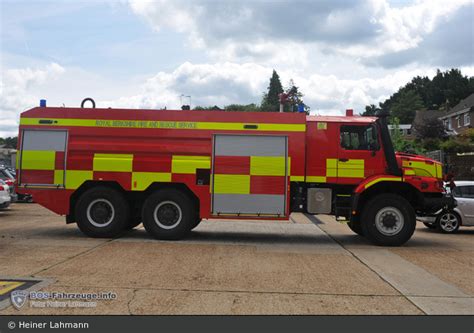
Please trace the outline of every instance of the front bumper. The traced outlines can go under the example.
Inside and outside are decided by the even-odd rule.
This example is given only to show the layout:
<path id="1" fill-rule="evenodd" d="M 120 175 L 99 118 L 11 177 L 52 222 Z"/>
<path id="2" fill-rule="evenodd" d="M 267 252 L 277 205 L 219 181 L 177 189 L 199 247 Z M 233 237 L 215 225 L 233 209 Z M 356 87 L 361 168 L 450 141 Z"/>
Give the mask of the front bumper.
<path id="1" fill-rule="evenodd" d="M 441 210 L 450 210 L 454 209 L 457 205 L 456 201 L 451 195 L 445 194 L 438 197 L 423 197 L 423 215 L 427 216 L 434 215 Z"/>

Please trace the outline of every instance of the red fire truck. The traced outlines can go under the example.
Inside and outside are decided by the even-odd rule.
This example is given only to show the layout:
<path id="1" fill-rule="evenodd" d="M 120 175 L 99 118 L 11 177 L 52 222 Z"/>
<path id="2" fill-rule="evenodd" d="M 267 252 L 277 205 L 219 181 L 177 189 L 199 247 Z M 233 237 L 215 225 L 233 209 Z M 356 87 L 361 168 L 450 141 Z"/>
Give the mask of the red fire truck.
<path id="1" fill-rule="evenodd" d="M 36 202 L 56 213 L 66 216 L 66 223 L 76 222 L 80 230 L 90 237 L 113 237 L 142 223 L 149 234 L 158 239 L 179 239 L 184 237 L 204 219 L 288 219 L 292 212 L 315 214 L 331 214 L 346 220 L 353 231 L 380 245 L 400 245 L 409 240 L 415 229 L 415 215 L 429 215 L 443 208 L 454 207 L 455 201 L 444 192 L 441 163 L 424 157 L 395 153 L 390 138 L 385 117 L 339 116 L 308 116 L 296 113 L 146 110 L 48 107 L 37 107 L 22 113 L 20 118 L 17 171 L 18 191 L 32 194 Z"/>

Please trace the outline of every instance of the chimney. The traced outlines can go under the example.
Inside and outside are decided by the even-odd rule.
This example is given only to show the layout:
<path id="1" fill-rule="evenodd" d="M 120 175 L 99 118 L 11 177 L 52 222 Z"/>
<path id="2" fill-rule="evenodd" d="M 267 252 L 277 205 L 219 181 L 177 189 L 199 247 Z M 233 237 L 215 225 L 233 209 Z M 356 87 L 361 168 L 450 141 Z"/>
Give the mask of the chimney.
<path id="1" fill-rule="evenodd" d="M 353 109 L 346 109 L 346 116 L 351 117 L 353 116 Z"/>

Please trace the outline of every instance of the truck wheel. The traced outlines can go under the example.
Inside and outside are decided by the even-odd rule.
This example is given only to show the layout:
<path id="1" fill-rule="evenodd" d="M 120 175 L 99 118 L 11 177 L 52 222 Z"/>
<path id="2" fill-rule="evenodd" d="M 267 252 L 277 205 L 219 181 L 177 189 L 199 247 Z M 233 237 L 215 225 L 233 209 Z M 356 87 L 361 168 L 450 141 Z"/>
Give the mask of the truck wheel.
<path id="1" fill-rule="evenodd" d="M 202 220 L 201 218 L 195 218 L 194 224 L 192 225 L 191 230 L 195 229 L 200 223 Z"/>
<path id="2" fill-rule="evenodd" d="M 172 240 L 181 239 L 189 233 L 196 221 L 196 216 L 194 204 L 188 196 L 180 191 L 173 189 L 168 189 L 155 192 L 148 197 L 143 205 L 142 216 L 143 224 L 148 233 L 157 239 Z"/>
<path id="3" fill-rule="evenodd" d="M 355 233 L 360 236 L 364 236 L 360 222 L 349 221 L 347 224 L 350 229 Z"/>
<path id="4" fill-rule="evenodd" d="M 129 206 L 122 194 L 112 188 L 100 186 L 90 189 L 83 193 L 77 202 L 75 210 L 77 225 L 82 232 L 91 237 L 102 238 L 111 238 L 120 234 L 125 228 L 128 222 L 129 216 Z"/>
<path id="5" fill-rule="evenodd" d="M 455 233 L 459 229 L 461 222 L 461 220 L 458 214 L 454 212 L 445 212 L 441 214 L 437 217 L 436 224 L 436 228 L 443 233 Z"/>
<path id="6" fill-rule="evenodd" d="M 381 194 L 372 199 L 368 202 L 363 210 L 361 218 L 363 234 L 372 242 L 378 245 L 387 246 L 398 246 L 403 244 L 409 240 L 415 231 L 416 223 L 416 217 L 414 209 L 407 200 L 400 196 L 393 194 Z"/>

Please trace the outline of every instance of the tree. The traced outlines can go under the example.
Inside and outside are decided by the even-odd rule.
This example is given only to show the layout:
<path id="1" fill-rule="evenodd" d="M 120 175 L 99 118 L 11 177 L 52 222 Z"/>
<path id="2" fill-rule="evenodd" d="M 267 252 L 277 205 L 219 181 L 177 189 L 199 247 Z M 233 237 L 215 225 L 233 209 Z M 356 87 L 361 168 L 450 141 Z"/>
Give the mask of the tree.
<path id="1" fill-rule="evenodd" d="M 5 149 L 6 148 L 16 149 L 17 147 L 17 142 L 18 138 L 16 137 L 7 137 L 5 138 L 0 138 L 0 145 L 5 145 Z"/>
<path id="2" fill-rule="evenodd" d="M 279 111 L 279 94 L 283 92 L 283 88 L 279 76 L 274 69 L 269 83 L 267 94 L 266 92 L 263 96 L 261 107 L 262 111 Z"/>
<path id="3" fill-rule="evenodd" d="M 194 110 L 222 110 L 219 106 L 215 105 L 213 106 L 206 106 L 208 107 L 198 106 L 194 107 L 193 111 Z"/>
<path id="4" fill-rule="evenodd" d="M 224 107 L 225 110 L 234 111 L 235 111 L 256 112 L 261 111 L 260 107 L 257 105 L 253 103 L 245 105 L 241 104 L 231 104 Z"/>
<path id="5" fill-rule="evenodd" d="M 288 88 L 285 91 L 286 94 L 289 95 L 284 107 L 284 112 L 298 112 L 298 105 L 303 104 L 304 104 L 302 98 L 304 95 L 299 91 L 299 87 L 296 86 L 293 79 L 290 79 Z M 309 114 L 309 106 L 305 106 L 305 112 Z"/>
<path id="6" fill-rule="evenodd" d="M 461 70 L 452 68 L 452 69 L 442 73 L 438 68 L 437 73 L 431 82 L 428 93 L 429 101 L 434 105 L 441 107 L 445 106 L 452 107 L 459 103 L 464 98 L 474 92 L 471 83 L 473 79 L 462 75 Z"/>
<path id="7" fill-rule="evenodd" d="M 443 122 L 435 117 L 431 118 L 427 118 L 422 121 L 413 123 L 413 126 L 416 137 L 421 140 L 428 139 L 444 139 L 447 135 Z M 428 112 L 430 111 L 425 111 Z"/>
<path id="8" fill-rule="evenodd" d="M 424 152 L 423 148 L 413 140 L 408 140 L 403 137 L 400 131 L 400 126 L 399 128 L 400 122 L 397 117 L 393 117 L 390 122 L 393 127 L 391 133 L 391 137 L 394 148 L 395 151 L 408 153 L 421 154 Z"/>
<path id="9" fill-rule="evenodd" d="M 416 76 L 408 83 L 404 86 L 399 88 L 396 92 L 383 102 L 379 104 L 384 111 L 389 111 L 394 105 L 400 102 L 408 92 L 415 92 L 421 99 L 425 109 L 445 109 L 453 107 L 461 100 L 474 93 L 474 77 L 463 76 L 460 70 L 455 68 L 442 72 L 438 69 L 436 74 L 431 80 L 427 77 Z"/>
<path id="10" fill-rule="evenodd" d="M 411 124 L 415 117 L 416 111 L 421 110 L 424 108 L 423 102 L 419 95 L 412 90 L 402 92 L 396 103 L 393 104 L 390 109 L 390 113 L 392 117 L 397 117 L 402 124 Z"/>
<path id="11" fill-rule="evenodd" d="M 464 133 L 460 135 L 450 138 L 441 144 L 440 146 L 443 151 L 450 153 L 457 153 L 472 152 L 474 149 L 474 129 L 470 128 Z"/>
<path id="12" fill-rule="evenodd" d="M 374 116 L 378 114 L 378 111 L 379 113 L 381 109 L 377 107 L 373 104 L 369 105 L 368 104 L 365 108 L 365 112 L 362 113 L 361 116 Z"/>
<path id="13" fill-rule="evenodd" d="M 193 109 L 196 110 L 216 110 L 235 111 L 256 112 L 261 111 L 259 106 L 253 103 L 249 104 L 245 104 L 247 105 L 241 104 L 230 104 L 223 107 L 225 108 L 220 108 L 220 107 L 216 105 L 212 106 L 208 106 L 202 107 L 204 106 L 197 106 Z"/>

